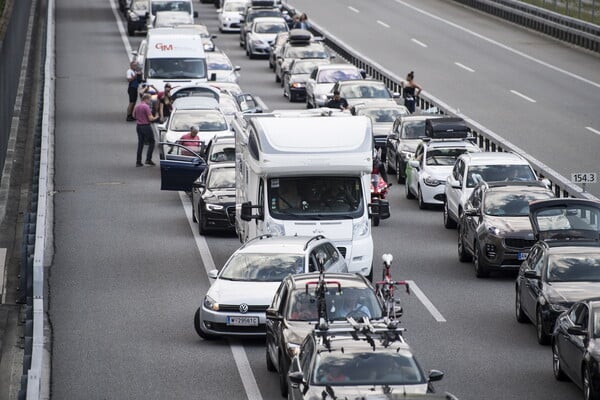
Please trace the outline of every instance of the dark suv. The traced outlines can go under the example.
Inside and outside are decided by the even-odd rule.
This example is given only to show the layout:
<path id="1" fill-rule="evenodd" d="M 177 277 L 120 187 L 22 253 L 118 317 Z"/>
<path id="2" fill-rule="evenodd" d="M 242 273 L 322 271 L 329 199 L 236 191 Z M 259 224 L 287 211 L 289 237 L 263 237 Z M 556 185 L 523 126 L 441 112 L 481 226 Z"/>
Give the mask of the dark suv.
<path id="1" fill-rule="evenodd" d="M 148 1 L 146 0 L 132 0 L 129 6 L 126 10 L 125 15 L 127 22 L 127 31 L 129 36 L 133 36 L 137 31 L 141 31 L 145 32 L 147 29 L 147 21 L 149 16 Z"/>
<path id="2" fill-rule="evenodd" d="M 306 274 L 292 275 L 285 278 L 277 290 L 271 305 L 267 310 L 266 335 L 266 358 L 268 371 L 278 371 L 281 391 L 282 395 L 286 397 L 288 388 L 286 380 L 291 359 L 298 353 L 302 340 L 314 328 L 317 321 L 317 287 L 319 280 L 319 273 L 310 273 Z M 359 274 L 325 273 L 324 278 L 326 285 L 325 297 L 327 314 L 327 319 L 332 322 L 331 326 L 341 323 L 345 324 L 347 315 L 358 319 L 365 317 L 376 320 L 383 318 L 383 309 L 374 292 L 373 288 L 367 279 Z"/>

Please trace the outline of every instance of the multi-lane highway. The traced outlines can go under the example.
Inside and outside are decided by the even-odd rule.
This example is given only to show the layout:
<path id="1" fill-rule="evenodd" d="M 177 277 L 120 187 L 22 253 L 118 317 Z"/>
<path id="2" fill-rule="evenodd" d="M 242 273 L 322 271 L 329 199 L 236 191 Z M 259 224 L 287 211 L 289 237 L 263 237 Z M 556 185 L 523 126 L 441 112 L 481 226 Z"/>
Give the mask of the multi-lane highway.
<path id="1" fill-rule="evenodd" d="M 202 341 L 193 330 L 192 315 L 210 284 L 205 270 L 221 265 L 240 244 L 232 235 L 200 236 L 191 221 L 186 195 L 159 191 L 158 167 L 135 168 L 136 127 L 125 121 L 127 56 L 109 0 L 57 0 L 57 32 L 55 224 L 55 256 L 50 274 L 50 320 L 53 331 L 52 360 L 52 394 L 55 399 L 279 399 L 277 376 L 266 371 L 263 340 Z M 503 275 L 484 280 L 475 279 L 471 264 L 458 263 L 456 252 L 456 231 L 443 229 L 440 210 L 420 211 L 415 203 L 404 199 L 402 185 L 391 190 L 392 217 L 373 230 L 376 258 L 386 251 L 394 254 L 395 277 L 412 280 L 423 296 L 404 296 L 406 336 L 425 369 L 442 369 L 447 375 L 436 388 L 449 391 L 464 399 L 578 399 L 582 393 L 572 384 L 553 380 L 550 348 L 537 345 L 533 326 L 518 324 L 513 317 L 514 275 Z M 369 2 L 372 13 L 377 7 L 386 11 L 393 29 L 379 33 L 377 25 L 357 35 L 351 19 L 358 16 L 341 14 L 350 3 L 303 1 L 301 8 L 314 20 L 326 26 L 355 48 L 387 54 L 398 66 L 398 74 L 413 68 L 424 87 L 470 115 L 469 108 L 485 110 L 483 89 L 473 90 L 467 85 L 493 85 L 482 78 L 443 77 L 456 60 L 468 66 L 471 59 L 440 60 L 430 47 L 386 45 L 394 31 L 427 33 L 416 39 L 431 46 L 442 39 L 432 39 L 436 26 L 430 22 L 417 30 L 418 23 L 403 2 Z M 216 42 L 242 70 L 241 87 L 260 96 L 271 109 L 297 107 L 286 102 L 265 60 L 249 60 L 238 45 L 238 36 L 220 34 Z M 436 1 L 411 1 L 412 6 L 438 7 L 448 18 L 502 39 L 508 35 L 524 43 L 531 37 L 493 19 Z M 511 64 L 495 49 L 477 58 L 496 65 L 497 73 L 521 86 L 505 86 L 523 92 L 523 85 L 536 77 L 512 77 Z M 570 52 L 583 61 L 586 55 L 536 36 L 541 57 L 545 46 L 548 58 L 559 52 Z M 217 33 L 214 6 L 194 3 L 200 14 L 199 20 Z M 453 104 L 445 95 L 455 80 L 463 86 L 462 99 L 473 97 L 468 103 Z M 484 113 L 495 121 L 502 108 L 521 100 L 499 96 L 495 104 Z M 457 53 L 474 46 L 449 40 L 439 47 L 457 46 Z M 416 59 L 426 49 L 429 68 L 405 60 Z M 519 119 L 498 126 L 509 132 Z M 566 88 L 581 85 L 563 81 L 554 82 Z M 330 19 L 331 4 L 337 4 L 338 14 Z M 142 37 L 129 38 L 134 49 Z M 582 75 L 592 67 L 578 66 Z M 533 102 L 551 114 L 553 109 Z M 371 46 L 361 44 L 367 37 Z M 323 4 L 322 14 L 315 6 Z"/>

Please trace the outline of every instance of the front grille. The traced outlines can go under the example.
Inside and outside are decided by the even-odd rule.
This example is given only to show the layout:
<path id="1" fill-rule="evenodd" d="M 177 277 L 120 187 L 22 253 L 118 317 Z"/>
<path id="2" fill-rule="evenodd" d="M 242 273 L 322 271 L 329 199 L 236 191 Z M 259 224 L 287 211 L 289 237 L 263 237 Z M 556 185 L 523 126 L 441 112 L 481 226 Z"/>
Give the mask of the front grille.
<path id="1" fill-rule="evenodd" d="M 339 247 L 337 248 L 345 259 L 346 256 L 346 248 L 344 247 Z"/>
<path id="2" fill-rule="evenodd" d="M 524 239 L 520 238 L 505 238 L 504 240 L 506 248 L 507 247 L 523 249 L 530 248 L 535 244 L 535 240 Z"/>
<path id="3" fill-rule="evenodd" d="M 219 311 L 222 312 L 235 312 L 239 313 L 240 312 L 239 307 L 241 306 L 237 305 L 229 305 L 219 304 Z M 265 312 L 268 307 L 268 305 L 248 305 L 248 311 L 246 312 Z"/>
<path id="4" fill-rule="evenodd" d="M 238 23 L 233 23 L 229 26 L 232 28 L 240 28 L 240 24 Z"/>
<path id="5" fill-rule="evenodd" d="M 209 329 L 220 332 L 227 333 L 246 333 L 253 334 L 251 333 L 262 334 L 266 334 L 266 328 L 264 324 L 260 324 L 257 326 L 231 326 L 224 323 L 217 323 L 211 322 Z M 209 325 L 206 321 L 204 325 Z"/>
<path id="6" fill-rule="evenodd" d="M 446 198 L 445 193 L 442 193 L 434 195 L 434 199 L 438 201 L 443 201 L 441 202 L 445 201 Z"/>
<path id="7" fill-rule="evenodd" d="M 229 206 L 231 207 L 227 207 L 226 212 L 229 223 L 233 226 L 235 223 L 235 206 Z"/>

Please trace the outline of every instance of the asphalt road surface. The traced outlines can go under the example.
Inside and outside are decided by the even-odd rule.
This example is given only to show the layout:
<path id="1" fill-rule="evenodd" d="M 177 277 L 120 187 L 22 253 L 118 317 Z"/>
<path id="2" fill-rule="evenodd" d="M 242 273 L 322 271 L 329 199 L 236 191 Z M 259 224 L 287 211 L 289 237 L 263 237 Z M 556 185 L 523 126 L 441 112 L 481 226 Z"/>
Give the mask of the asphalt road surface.
<path id="1" fill-rule="evenodd" d="M 52 393 L 54 399 L 279 399 L 277 375 L 267 372 L 263 340 L 202 341 L 193 330 L 193 315 L 210 284 L 205 270 L 222 265 L 240 243 L 233 235 L 198 236 L 196 226 L 190 223 L 190 210 L 185 195 L 160 191 L 158 167 L 135 168 L 136 126 L 125 121 L 127 57 L 109 0 L 57 0 L 57 29 L 56 134 L 55 257 L 50 276 L 50 318 L 53 330 Z M 392 217 L 373 230 L 376 261 L 385 251 L 394 254 L 394 277 L 413 280 L 424 296 L 403 296 L 407 339 L 425 369 L 442 369 L 447 375 L 436 387 L 454 393 L 462 399 L 533 399 L 558 400 L 582 398 L 582 393 L 572 384 L 553 380 L 550 348 L 537 345 L 533 326 L 518 324 L 513 317 L 514 275 L 509 274 L 482 280 L 475 278 L 472 266 L 456 260 L 456 231 L 443 229 L 440 210 L 419 211 L 416 202 L 405 200 L 401 184 L 391 189 Z M 261 97 L 270 108 L 303 108 L 302 104 L 290 106 L 264 60 L 249 60 L 239 46 L 237 34 L 220 34 L 216 42 L 242 70 L 241 87 Z M 439 66 L 428 71 L 416 66 L 417 78 L 435 94 L 433 75 L 440 81 L 445 69 Z M 214 6 L 195 3 L 201 21 L 217 34 Z M 490 51 L 499 73 L 511 77 L 510 61 L 503 61 L 497 51 Z M 486 19 L 500 37 L 519 34 L 513 27 Z M 371 44 L 391 39 L 386 32 L 374 33 L 368 51 L 386 51 L 385 47 Z M 471 25 L 485 17 L 459 9 L 448 18 L 460 16 Z M 320 20 L 313 1 L 304 0 L 303 7 L 314 20 Z M 346 29 L 344 40 L 358 48 L 358 38 Z M 418 48 L 406 48 L 402 58 L 413 57 Z M 555 42 L 547 41 L 549 56 L 555 52 Z M 129 38 L 134 49 L 142 37 Z M 389 8 L 396 3 L 368 2 Z M 530 34 L 524 34 L 520 41 L 527 41 Z M 377 261 L 376 274 L 382 273 Z"/>

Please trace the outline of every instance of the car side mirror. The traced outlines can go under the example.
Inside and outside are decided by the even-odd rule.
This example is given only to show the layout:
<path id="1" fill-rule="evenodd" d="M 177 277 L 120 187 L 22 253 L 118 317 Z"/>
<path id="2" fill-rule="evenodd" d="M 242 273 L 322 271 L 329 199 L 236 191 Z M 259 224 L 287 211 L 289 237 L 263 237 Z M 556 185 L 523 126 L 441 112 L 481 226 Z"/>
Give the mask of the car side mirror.
<path id="1" fill-rule="evenodd" d="M 211 39 L 216 39 L 217 37 L 217 35 L 213 34 L 212 36 L 211 34 Z"/>
<path id="2" fill-rule="evenodd" d="M 157 124 L 156 127 L 159 132 L 163 132 L 167 130 L 166 125 L 166 123 L 162 123 L 164 124 Z"/>
<path id="3" fill-rule="evenodd" d="M 216 279 L 218 275 L 218 271 L 217 269 L 213 269 L 208 272 L 208 277 L 211 279 Z"/>
<path id="4" fill-rule="evenodd" d="M 219 8 L 215 11 L 218 13 L 222 13 L 223 9 L 222 11 L 222 8 Z"/>
<path id="5" fill-rule="evenodd" d="M 251 202 L 246 202 L 241 204 L 241 211 L 240 218 L 245 221 L 250 221 L 253 219 L 263 219 L 262 215 L 259 211 L 259 215 L 253 215 L 253 209 L 259 209 L 260 212 L 260 206 L 253 206 Z"/>
<path id="6" fill-rule="evenodd" d="M 420 167 L 420 162 L 416 160 L 410 160 L 409 163 L 410 166 L 417 169 Z"/>
<path id="7" fill-rule="evenodd" d="M 241 70 L 241 66 L 234 66 L 233 70 L 235 71 L 239 71 Z"/>
<path id="8" fill-rule="evenodd" d="M 305 384 L 304 376 L 302 372 L 298 371 L 296 372 L 289 372 L 288 376 L 292 385 L 297 385 L 294 387 L 298 387 L 301 384 Z"/>
<path id="9" fill-rule="evenodd" d="M 276 308 L 268 308 L 266 311 L 266 317 L 267 319 L 276 320 L 281 320 L 284 318 L 283 317 L 278 311 Z"/>
<path id="10" fill-rule="evenodd" d="M 461 189 L 461 185 L 459 181 L 454 179 L 450 179 L 450 186 L 455 189 Z"/>
<path id="11" fill-rule="evenodd" d="M 467 216 L 477 216 L 478 214 L 478 210 L 475 208 L 467 208 L 464 210 L 464 214 Z"/>
<path id="12" fill-rule="evenodd" d="M 570 334 L 579 336 L 583 336 L 587 335 L 587 333 L 584 328 L 580 325 L 575 325 L 567 328 L 567 332 Z"/>
<path id="13" fill-rule="evenodd" d="M 442 380 L 443 376 L 444 378 L 444 373 L 438 370 L 431 370 L 429 373 L 428 378 L 429 382 L 433 382 Z"/>
<path id="14" fill-rule="evenodd" d="M 524 277 L 530 279 L 539 279 L 540 277 L 535 270 L 527 270 L 525 271 L 524 272 Z"/>

